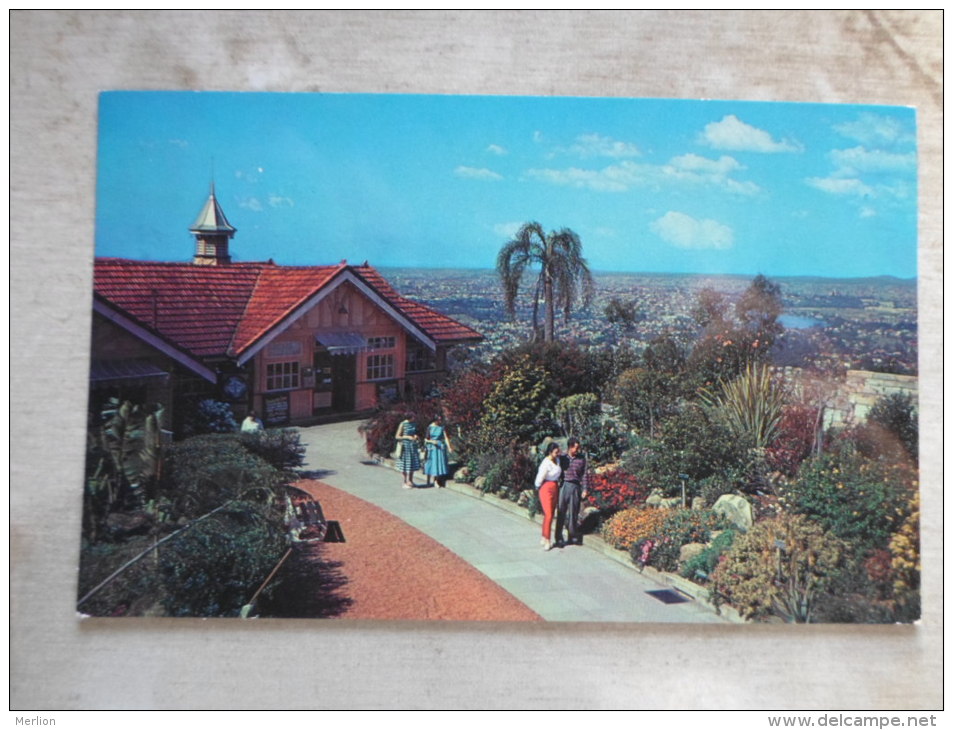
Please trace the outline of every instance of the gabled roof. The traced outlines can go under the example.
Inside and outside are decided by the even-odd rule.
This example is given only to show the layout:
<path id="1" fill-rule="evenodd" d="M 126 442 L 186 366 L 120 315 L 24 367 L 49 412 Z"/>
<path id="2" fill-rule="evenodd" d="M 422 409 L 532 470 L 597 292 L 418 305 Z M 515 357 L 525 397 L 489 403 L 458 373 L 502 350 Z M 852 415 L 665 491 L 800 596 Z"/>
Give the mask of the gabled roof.
<path id="1" fill-rule="evenodd" d="M 237 357 L 243 361 L 249 359 L 268 340 L 282 331 L 324 296 L 346 280 L 353 283 L 409 331 L 431 345 L 478 341 L 483 338 L 478 332 L 428 307 L 400 296 L 372 266 L 333 266 L 287 267 L 268 262 L 240 263 L 218 266 L 199 266 L 187 263 L 152 262 L 113 258 L 96 258 L 94 270 L 94 288 L 96 293 L 183 348 L 201 357 Z"/>
<path id="2" fill-rule="evenodd" d="M 93 310 L 101 316 L 185 367 L 210 382 L 216 382 L 216 374 L 197 359 L 195 355 L 179 347 L 154 329 L 109 301 L 99 294 L 94 292 Z M 92 381 L 98 380 L 94 372 L 91 376 Z M 100 364 L 103 369 L 107 366 Z M 95 359 L 92 364 L 97 365 Z"/>

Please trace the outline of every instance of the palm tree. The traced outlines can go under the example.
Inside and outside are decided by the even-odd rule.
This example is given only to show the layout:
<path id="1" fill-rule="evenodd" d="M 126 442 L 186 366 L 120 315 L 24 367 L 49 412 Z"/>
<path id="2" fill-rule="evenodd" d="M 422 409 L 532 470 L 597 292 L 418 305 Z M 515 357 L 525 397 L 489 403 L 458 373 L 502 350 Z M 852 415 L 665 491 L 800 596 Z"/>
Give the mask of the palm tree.
<path id="1" fill-rule="evenodd" d="M 522 225 L 515 237 L 504 245 L 498 254 L 497 267 L 503 288 L 505 306 L 511 317 L 515 315 L 515 305 L 525 269 L 540 267 L 534 288 L 533 305 L 533 330 L 535 338 L 538 328 L 538 311 L 541 296 L 545 306 L 544 341 L 551 342 L 554 338 L 556 307 L 562 308 L 564 320 L 568 320 L 576 299 L 581 297 L 584 305 L 591 303 L 594 292 L 594 282 L 586 261 L 582 255 L 582 245 L 578 235 L 570 229 L 566 228 L 546 234 L 539 223 L 531 222 Z"/>

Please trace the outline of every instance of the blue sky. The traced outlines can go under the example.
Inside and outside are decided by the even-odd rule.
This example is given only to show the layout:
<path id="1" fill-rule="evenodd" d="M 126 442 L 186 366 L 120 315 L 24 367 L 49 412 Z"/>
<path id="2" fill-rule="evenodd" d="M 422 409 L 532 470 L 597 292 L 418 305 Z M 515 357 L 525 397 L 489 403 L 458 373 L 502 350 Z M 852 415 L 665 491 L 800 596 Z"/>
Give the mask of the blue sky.
<path id="1" fill-rule="evenodd" d="M 158 260 L 189 260 L 195 247 L 188 229 L 204 204 L 213 176 L 218 200 L 237 231 L 230 248 L 235 261 L 274 260 L 282 265 L 369 261 L 376 266 L 492 268 L 497 252 L 523 222 L 538 221 L 547 230 L 569 227 L 578 233 L 592 270 L 832 276 L 916 276 L 917 184 L 915 110 L 901 107 L 643 99 L 185 92 L 107 92 L 100 97 L 96 235 L 96 255 Z"/>

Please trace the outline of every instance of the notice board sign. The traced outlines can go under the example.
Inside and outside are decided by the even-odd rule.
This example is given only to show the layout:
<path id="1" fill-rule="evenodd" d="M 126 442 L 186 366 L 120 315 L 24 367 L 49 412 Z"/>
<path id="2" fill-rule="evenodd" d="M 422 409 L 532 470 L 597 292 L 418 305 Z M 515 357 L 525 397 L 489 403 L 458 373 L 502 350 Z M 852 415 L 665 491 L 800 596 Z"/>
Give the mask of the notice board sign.
<path id="1" fill-rule="evenodd" d="M 288 393 L 273 395 L 264 397 L 264 410 L 263 419 L 266 426 L 274 426 L 288 424 L 290 415 L 290 398 Z"/>

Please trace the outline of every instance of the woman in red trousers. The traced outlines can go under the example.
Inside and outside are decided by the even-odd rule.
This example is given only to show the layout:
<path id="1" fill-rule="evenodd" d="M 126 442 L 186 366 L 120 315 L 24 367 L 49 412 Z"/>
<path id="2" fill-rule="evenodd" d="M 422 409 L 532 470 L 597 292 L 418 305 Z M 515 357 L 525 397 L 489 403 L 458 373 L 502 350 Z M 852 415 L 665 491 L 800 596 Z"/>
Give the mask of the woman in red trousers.
<path id="1" fill-rule="evenodd" d="M 552 549 L 551 532 L 552 522 L 556 507 L 562 470 L 559 462 L 560 448 L 557 443 L 550 443 L 546 450 L 546 454 L 540 465 L 535 481 L 535 485 L 543 513 L 542 537 L 541 544 L 544 550 Z"/>

